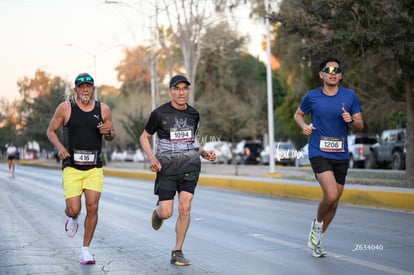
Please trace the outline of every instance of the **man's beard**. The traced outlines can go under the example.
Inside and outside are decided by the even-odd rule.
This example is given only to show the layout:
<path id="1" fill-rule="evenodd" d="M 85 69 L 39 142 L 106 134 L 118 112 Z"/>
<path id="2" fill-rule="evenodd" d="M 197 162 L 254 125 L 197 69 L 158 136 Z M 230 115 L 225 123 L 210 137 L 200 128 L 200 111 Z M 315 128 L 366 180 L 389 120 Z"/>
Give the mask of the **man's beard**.
<path id="1" fill-rule="evenodd" d="M 79 96 L 78 94 L 78 97 L 82 104 L 89 105 L 92 101 L 92 97 L 87 95 L 83 95 Z"/>

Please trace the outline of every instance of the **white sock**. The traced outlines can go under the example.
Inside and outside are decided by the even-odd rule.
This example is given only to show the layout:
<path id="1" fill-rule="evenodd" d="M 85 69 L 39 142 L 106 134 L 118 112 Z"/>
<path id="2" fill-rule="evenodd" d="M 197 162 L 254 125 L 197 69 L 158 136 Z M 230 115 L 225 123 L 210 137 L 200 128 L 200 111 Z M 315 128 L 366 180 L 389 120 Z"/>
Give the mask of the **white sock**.
<path id="1" fill-rule="evenodd" d="M 323 226 L 323 220 L 322 222 L 318 222 L 316 218 L 315 221 L 315 225 L 317 229 L 321 230 Z"/>

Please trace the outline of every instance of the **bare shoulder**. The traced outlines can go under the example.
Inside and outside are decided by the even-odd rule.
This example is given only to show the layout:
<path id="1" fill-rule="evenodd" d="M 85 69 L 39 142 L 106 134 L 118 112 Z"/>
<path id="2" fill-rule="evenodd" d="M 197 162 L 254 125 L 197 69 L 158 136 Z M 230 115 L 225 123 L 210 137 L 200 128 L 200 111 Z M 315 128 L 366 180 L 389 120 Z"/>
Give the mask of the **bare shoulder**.
<path id="1" fill-rule="evenodd" d="M 111 111 L 109 106 L 105 103 L 101 103 L 103 102 L 99 103 L 101 104 L 101 109 L 103 113 L 108 113 L 108 112 L 110 113 Z"/>
<path id="2" fill-rule="evenodd" d="M 68 101 L 63 101 L 65 102 L 61 102 L 57 107 L 55 111 L 54 118 L 55 119 L 60 121 L 60 120 L 66 123 L 66 122 L 70 116 L 71 112 L 71 103 Z"/>

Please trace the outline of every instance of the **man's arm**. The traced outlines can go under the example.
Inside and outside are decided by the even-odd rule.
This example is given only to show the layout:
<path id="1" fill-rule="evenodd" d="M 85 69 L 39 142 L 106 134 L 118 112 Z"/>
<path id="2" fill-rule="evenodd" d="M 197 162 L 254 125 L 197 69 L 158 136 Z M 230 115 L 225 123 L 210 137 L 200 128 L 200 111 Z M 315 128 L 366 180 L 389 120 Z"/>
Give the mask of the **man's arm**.
<path id="1" fill-rule="evenodd" d="M 57 107 L 53 116 L 50 122 L 46 132 L 48 138 L 51 143 L 57 148 L 58 152 L 58 157 L 62 160 L 67 158 L 71 156 L 70 155 L 67 150 L 59 140 L 58 136 L 57 135 L 57 131 L 64 125 L 66 121 L 66 117 L 68 116 L 68 112 L 70 112 L 70 106 L 68 102 L 63 102 Z"/>
<path id="2" fill-rule="evenodd" d="M 151 147 L 150 140 L 152 137 L 151 133 L 150 135 L 146 130 L 144 130 L 141 135 L 140 138 L 140 143 L 143 150 L 147 156 L 150 162 L 150 170 L 154 172 L 157 172 L 161 170 L 161 165 L 159 161 L 156 157 L 152 151 Z"/>
<path id="3" fill-rule="evenodd" d="M 103 121 L 103 123 L 99 125 L 98 126 L 100 133 L 105 137 L 103 138 L 107 141 L 111 141 L 115 139 L 116 135 L 113 125 L 111 111 L 108 105 L 104 103 L 101 103 L 101 109 Z"/>
<path id="4" fill-rule="evenodd" d="M 304 118 L 305 114 L 299 107 L 296 111 L 294 115 L 294 118 L 296 122 L 302 129 L 303 134 L 307 135 L 307 136 L 311 135 L 312 131 L 315 129 L 312 124 L 309 125 L 306 123 Z"/>

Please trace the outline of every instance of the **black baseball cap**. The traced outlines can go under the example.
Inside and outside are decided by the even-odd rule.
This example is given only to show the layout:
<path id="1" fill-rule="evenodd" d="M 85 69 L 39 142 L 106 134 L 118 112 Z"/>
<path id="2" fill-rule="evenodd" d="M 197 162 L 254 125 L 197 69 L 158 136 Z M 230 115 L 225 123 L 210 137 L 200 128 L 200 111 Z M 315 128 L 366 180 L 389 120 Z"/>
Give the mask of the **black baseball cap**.
<path id="1" fill-rule="evenodd" d="M 178 83 L 183 82 L 187 83 L 187 85 L 191 85 L 191 84 L 185 76 L 181 75 L 177 75 L 173 77 L 172 77 L 170 81 L 169 88 L 172 88 L 178 84 Z"/>
<path id="2" fill-rule="evenodd" d="M 75 79 L 75 86 L 78 87 L 82 84 L 87 83 L 93 86 L 94 86 L 94 79 L 87 73 L 80 73 Z"/>

